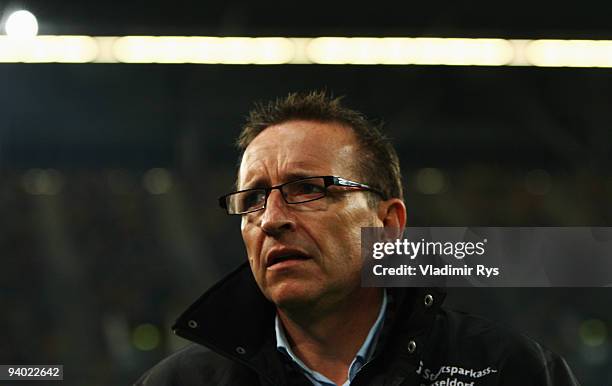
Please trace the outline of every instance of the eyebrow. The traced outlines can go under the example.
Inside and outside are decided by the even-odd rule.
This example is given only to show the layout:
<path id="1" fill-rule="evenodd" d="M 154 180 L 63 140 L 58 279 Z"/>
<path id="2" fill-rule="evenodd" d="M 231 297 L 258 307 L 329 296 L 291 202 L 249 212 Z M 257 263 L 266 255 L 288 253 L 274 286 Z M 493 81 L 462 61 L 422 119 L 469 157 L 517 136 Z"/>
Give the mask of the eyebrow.
<path id="1" fill-rule="evenodd" d="M 301 171 L 297 171 L 286 174 L 281 183 L 281 184 L 298 180 L 310 177 L 316 176 L 320 176 L 323 174 L 312 172 Z M 270 184 L 266 184 L 259 178 L 258 178 L 245 185 L 240 190 L 263 188 L 271 186 Z"/>

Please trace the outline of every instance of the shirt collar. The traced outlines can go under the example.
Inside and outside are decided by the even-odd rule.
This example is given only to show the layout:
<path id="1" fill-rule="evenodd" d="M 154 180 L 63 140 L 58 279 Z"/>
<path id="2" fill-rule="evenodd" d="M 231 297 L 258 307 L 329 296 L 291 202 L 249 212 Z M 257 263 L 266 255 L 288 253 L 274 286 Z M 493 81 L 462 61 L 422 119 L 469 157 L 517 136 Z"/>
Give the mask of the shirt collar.
<path id="1" fill-rule="evenodd" d="M 367 336 L 352 362 L 349 368 L 349 381 L 351 381 L 361 367 L 370 360 L 376 346 L 377 340 L 384 321 L 388 301 L 387 296 L 387 289 L 383 290 L 383 298 L 379 312 L 376 320 L 372 326 Z M 306 374 L 309 378 L 324 382 L 327 378 L 309 368 L 293 352 L 289 344 L 282 324 L 277 314 L 275 318 L 275 328 L 277 347 L 278 351 L 282 352 L 289 356 Z"/>

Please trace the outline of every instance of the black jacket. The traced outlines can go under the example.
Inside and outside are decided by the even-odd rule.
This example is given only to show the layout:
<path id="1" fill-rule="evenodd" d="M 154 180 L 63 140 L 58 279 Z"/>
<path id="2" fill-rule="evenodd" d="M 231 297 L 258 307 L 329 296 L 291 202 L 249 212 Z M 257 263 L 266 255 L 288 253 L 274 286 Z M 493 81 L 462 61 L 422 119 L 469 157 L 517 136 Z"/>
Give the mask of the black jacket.
<path id="1" fill-rule="evenodd" d="M 389 289 L 389 304 L 380 337 L 372 359 L 361 368 L 351 385 L 480 386 L 498 385 L 511 386 L 573 386 L 579 384 L 564 360 L 528 337 L 505 330 L 488 321 L 467 314 L 444 310 L 441 306 L 445 296 L 442 291 L 422 288 L 396 289 Z M 263 296 L 254 281 L 249 267 L 246 263 L 204 294 L 179 319 L 173 328 L 176 334 L 195 342 L 162 361 L 142 376 L 134 385 L 153 386 L 196 386 L 209 385 L 254 386 L 312 386 L 295 365 L 276 349 L 274 326 L 275 308 Z"/>

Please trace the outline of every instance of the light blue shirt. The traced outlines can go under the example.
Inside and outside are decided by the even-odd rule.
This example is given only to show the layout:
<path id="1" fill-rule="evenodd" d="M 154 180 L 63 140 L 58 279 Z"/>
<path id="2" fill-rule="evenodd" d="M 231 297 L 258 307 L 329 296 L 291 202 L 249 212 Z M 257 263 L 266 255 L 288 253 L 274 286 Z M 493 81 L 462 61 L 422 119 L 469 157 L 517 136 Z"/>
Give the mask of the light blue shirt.
<path id="1" fill-rule="evenodd" d="M 371 328 L 364 342 L 349 367 L 347 381 L 341 386 L 349 386 L 360 369 L 370 360 L 375 348 L 384 318 L 387 306 L 387 294 L 385 288 L 381 307 L 377 319 Z M 333 382 L 323 375 L 311 369 L 298 358 L 293 352 L 286 337 L 284 329 L 277 314 L 275 321 L 275 325 L 277 348 L 279 351 L 289 356 L 302 370 L 305 376 L 316 386 L 336 386 Z"/>

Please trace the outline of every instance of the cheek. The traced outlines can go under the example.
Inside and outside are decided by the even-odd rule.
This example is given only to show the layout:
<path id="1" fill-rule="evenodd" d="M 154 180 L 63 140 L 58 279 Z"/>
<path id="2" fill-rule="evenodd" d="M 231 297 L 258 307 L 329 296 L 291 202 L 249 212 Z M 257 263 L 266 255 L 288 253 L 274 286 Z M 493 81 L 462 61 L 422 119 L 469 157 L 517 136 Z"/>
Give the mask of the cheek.
<path id="1" fill-rule="evenodd" d="M 251 224 L 247 223 L 243 217 L 241 228 L 241 232 L 246 251 L 250 262 L 253 267 L 253 261 L 256 261 L 259 255 L 260 247 L 257 236 L 257 229 Z"/>
<path id="2" fill-rule="evenodd" d="M 373 216 L 375 215 L 371 210 L 362 207 L 357 209 L 355 207 L 348 211 L 338 213 L 337 224 L 339 224 L 334 231 L 337 239 L 342 241 L 342 246 L 346 255 L 352 260 L 356 260 L 361 258 L 361 228 L 366 227 L 373 226 Z"/>
<path id="3" fill-rule="evenodd" d="M 351 259 L 356 253 L 360 254 L 360 249 L 361 245 L 360 241 L 361 225 L 357 222 L 355 218 L 344 211 L 338 211 L 331 217 L 321 223 L 314 229 L 316 237 L 314 239 L 319 241 L 318 245 L 324 254 L 328 254 L 333 259 L 324 259 L 323 264 L 344 264 Z"/>

